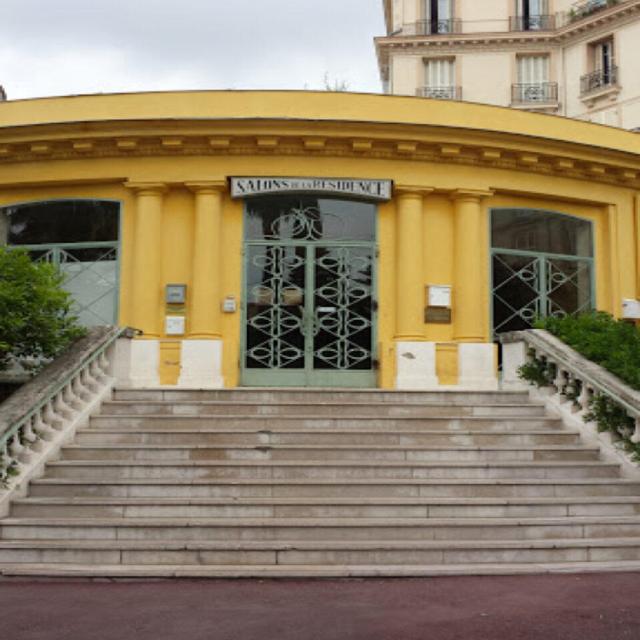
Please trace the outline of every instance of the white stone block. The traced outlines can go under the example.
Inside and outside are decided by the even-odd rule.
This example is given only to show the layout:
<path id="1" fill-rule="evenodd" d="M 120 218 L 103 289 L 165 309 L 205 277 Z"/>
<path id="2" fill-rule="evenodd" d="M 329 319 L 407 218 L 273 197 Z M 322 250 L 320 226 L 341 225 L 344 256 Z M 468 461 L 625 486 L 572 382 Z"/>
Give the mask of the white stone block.
<path id="1" fill-rule="evenodd" d="M 430 390 L 438 388 L 439 382 L 436 373 L 436 342 L 396 342 L 396 388 L 404 390 Z"/>
<path id="2" fill-rule="evenodd" d="M 129 354 L 130 358 L 129 379 L 129 384 L 122 385 L 130 388 L 143 388 L 156 387 L 160 385 L 159 373 L 160 351 L 159 340 L 142 340 L 131 340 Z"/>
<path id="3" fill-rule="evenodd" d="M 458 348 L 458 363 L 459 373 L 458 388 L 466 390 L 494 390 L 498 388 L 498 381 L 496 373 L 495 345 L 491 343 L 459 343 Z"/>
<path id="4" fill-rule="evenodd" d="M 527 383 L 518 376 L 518 368 L 526 363 L 527 345 L 522 341 L 502 345 L 502 388 L 506 390 L 524 390 L 528 388 Z"/>
<path id="5" fill-rule="evenodd" d="M 222 354 L 223 344 L 221 340 L 185 340 L 182 342 L 181 371 L 177 386 L 183 388 L 206 389 L 218 389 L 223 387 L 222 364 Z"/>

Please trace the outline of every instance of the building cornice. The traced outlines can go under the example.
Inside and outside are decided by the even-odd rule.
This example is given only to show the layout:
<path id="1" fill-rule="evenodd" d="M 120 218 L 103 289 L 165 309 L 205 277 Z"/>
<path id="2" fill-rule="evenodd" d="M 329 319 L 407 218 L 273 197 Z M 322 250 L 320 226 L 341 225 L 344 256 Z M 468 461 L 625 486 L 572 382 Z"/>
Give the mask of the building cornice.
<path id="1" fill-rule="evenodd" d="M 11 184 L 2 178 L 3 166 L 24 163 L 55 163 L 73 160 L 149 158 L 203 156 L 253 156 L 381 159 L 504 169 L 640 189 L 640 155 L 582 144 L 488 131 L 424 125 L 417 126 L 343 122 L 303 124 L 284 121 L 233 123 L 198 123 L 173 121 L 169 123 L 154 123 L 150 129 L 133 122 L 107 123 L 93 125 L 39 126 L 29 127 L 29 135 L 21 128 L 0 130 L 0 185 Z"/>
<path id="2" fill-rule="evenodd" d="M 628 0 L 551 31 L 531 31 L 515 32 L 511 31 L 450 34 L 442 34 L 431 36 L 401 35 L 379 37 L 375 39 L 380 67 L 386 67 L 390 51 L 407 51 L 424 53 L 443 52 L 453 53 L 480 50 L 503 51 L 525 50 L 535 48 L 561 47 L 586 38 L 597 37 L 600 33 L 636 20 L 640 17 L 640 0 Z"/>

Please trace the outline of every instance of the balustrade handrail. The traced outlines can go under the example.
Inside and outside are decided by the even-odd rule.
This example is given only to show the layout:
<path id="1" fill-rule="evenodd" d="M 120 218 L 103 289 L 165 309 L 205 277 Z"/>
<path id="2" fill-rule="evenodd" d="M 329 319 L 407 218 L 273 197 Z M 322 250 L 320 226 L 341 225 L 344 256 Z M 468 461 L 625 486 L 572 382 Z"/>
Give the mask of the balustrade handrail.
<path id="1" fill-rule="evenodd" d="M 640 392 L 630 387 L 619 378 L 602 367 L 586 358 L 547 331 L 540 329 L 512 332 L 499 335 L 502 344 L 521 342 L 538 352 L 598 393 L 605 395 L 624 408 L 630 416 L 636 419 L 640 419 Z"/>
<path id="2" fill-rule="evenodd" d="M 0 405 L 2 412 L 0 419 L 0 453 L 6 450 L 7 443 L 49 403 L 69 385 L 79 374 L 102 356 L 118 339 L 131 330 L 123 327 L 97 327 L 90 330 L 87 335 L 79 340 L 41 372 L 40 377 L 27 383 Z"/>

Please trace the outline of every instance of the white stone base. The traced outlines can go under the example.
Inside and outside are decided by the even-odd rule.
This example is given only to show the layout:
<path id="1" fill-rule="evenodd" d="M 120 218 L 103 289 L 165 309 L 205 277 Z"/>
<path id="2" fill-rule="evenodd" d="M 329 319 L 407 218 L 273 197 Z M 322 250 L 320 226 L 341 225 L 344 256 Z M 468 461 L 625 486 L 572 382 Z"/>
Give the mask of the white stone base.
<path id="1" fill-rule="evenodd" d="M 396 388 L 403 390 L 430 390 L 437 389 L 439 384 L 436 372 L 436 342 L 396 342 Z"/>
<path id="2" fill-rule="evenodd" d="M 496 369 L 496 346 L 491 343 L 459 343 L 458 348 L 458 388 L 465 390 L 498 390 L 498 381 Z"/>
<path id="3" fill-rule="evenodd" d="M 183 388 L 208 389 L 218 389 L 223 387 L 222 364 L 222 354 L 223 344 L 221 340 L 183 340 L 182 344 L 181 361 L 181 370 L 177 386 Z"/>
<path id="4" fill-rule="evenodd" d="M 117 342 L 114 368 L 116 383 L 119 388 L 141 388 L 158 387 L 160 383 L 159 376 L 160 344 L 158 340 L 134 340 L 122 339 Z"/>
<path id="5" fill-rule="evenodd" d="M 514 342 L 512 343 L 506 343 L 502 345 L 502 388 L 505 390 L 527 390 L 528 384 L 518 376 L 518 370 L 526 361 L 527 345 L 523 342 Z"/>

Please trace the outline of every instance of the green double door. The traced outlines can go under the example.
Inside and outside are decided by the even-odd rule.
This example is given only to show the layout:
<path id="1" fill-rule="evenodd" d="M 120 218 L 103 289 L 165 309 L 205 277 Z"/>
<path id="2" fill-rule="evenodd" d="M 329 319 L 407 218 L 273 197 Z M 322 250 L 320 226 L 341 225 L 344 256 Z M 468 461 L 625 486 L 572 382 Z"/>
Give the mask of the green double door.
<path id="1" fill-rule="evenodd" d="M 318 233 L 316 222 L 322 218 L 320 207 L 315 205 L 312 214 L 302 206 L 292 213 L 287 207 L 278 219 L 279 224 L 275 229 L 272 223 L 268 229 L 273 238 L 246 239 L 244 252 L 245 266 L 244 321 L 242 364 L 242 383 L 247 386 L 376 387 L 375 354 L 376 312 L 376 245 L 372 240 L 323 239 L 330 224 L 322 225 L 323 233 Z M 289 219 L 293 215 L 298 222 L 306 223 L 311 215 L 312 225 L 297 225 Z"/>

